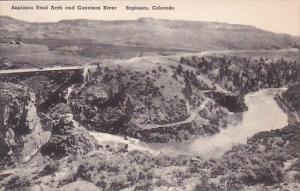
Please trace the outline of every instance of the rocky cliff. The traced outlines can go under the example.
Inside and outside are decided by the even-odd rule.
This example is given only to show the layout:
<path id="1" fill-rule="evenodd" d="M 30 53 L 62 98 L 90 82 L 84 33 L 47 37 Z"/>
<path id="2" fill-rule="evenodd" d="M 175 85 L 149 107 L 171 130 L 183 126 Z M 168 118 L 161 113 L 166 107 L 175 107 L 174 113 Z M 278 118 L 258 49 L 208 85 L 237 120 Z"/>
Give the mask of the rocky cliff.
<path id="1" fill-rule="evenodd" d="M 1 146 L 0 153 L 1 161 L 5 161 L 17 164 L 26 162 L 31 159 L 31 157 L 37 153 L 43 144 L 44 144 L 48 141 L 50 137 L 50 132 L 44 131 L 41 125 L 39 117 L 38 118 L 35 103 L 35 95 L 22 86 L 10 83 L 1 83 L 0 86 L 1 91 L 0 94 L 0 128 L 1 126 L 0 135 Z M 3 164 L 7 164 L 9 163 L 1 163 Z"/>

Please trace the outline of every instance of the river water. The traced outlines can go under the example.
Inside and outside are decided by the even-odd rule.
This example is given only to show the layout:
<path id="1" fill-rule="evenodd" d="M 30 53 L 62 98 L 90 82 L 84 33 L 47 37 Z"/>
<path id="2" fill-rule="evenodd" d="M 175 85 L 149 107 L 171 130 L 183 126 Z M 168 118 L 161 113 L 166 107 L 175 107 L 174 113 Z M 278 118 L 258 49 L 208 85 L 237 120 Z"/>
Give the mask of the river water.
<path id="1" fill-rule="evenodd" d="M 288 119 L 287 114 L 283 112 L 274 99 L 274 96 L 278 93 L 280 93 L 285 90 L 283 89 L 264 89 L 257 92 L 247 94 L 245 97 L 245 102 L 248 107 L 248 111 L 245 111 L 242 116 L 242 120 L 236 124 L 230 125 L 225 129 L 222 129 L 220 133 L 212 136 L 198 139 L 193 142 L 190 146 L 190 151 L 195 154 L 197 154 L 206 158 L 217 157 L 221 157 L 224 153 L 232 148 L 232 146 L 239 144 L 245 144 L 248 138 L 259 132 L 282 128 L 288 124 Z"/>
<path id="2" fill-rule="evenodd" d="M 136 150 L 147 151 L 154 154 L 158 154 L 160 153 L 170 155 L 188 154 L 189 155 L 200 156 L 204 158 L 219 158 L 227 151 L 231 149 L 234 145 L 246 143 L 247 139 L 248 138 L 259 132 L 282 128 L 288 124 L 288 117 L 279 107 L 274 99 L 275 95 L 284 91 L 284 87 L 279 89 L 263 89 L 254 93 L 250 93 L 245 96 L 245 102 L 248 107 L 248 110 L 242 113 L 241 117 L 238 121 L 232 120 L 225 129 L 221 129 L 220 133 L 207 137 L 201 137 L 188 141 L 177 143 L 156 143 L 150 144 L 141 142 L 135 139 L 125 140 L 121 137 L 111 135 L 103 133 L 92 133 L 96 138 L 100 144 L 109 143 L 124 143 L 128 144 L 130 150 Z M 235 113 L 230 115 L 236 115 Z"/>

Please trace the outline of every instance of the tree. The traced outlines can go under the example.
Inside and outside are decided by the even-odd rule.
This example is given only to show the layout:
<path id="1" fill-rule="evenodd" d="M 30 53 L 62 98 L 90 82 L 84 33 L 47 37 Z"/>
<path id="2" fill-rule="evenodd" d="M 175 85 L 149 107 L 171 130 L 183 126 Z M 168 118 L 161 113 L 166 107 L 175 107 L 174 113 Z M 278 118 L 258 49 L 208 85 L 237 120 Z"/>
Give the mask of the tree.
<path id="1" fill-rule="evenodd" d="M 183 70 L 181 64 L 179 64 L 177 68 L 176 72 L 179 76 L 181 74 Z"/>
<path id="2" fill-rule="evenodd" d="M 183 93 L 185 97 L 189 100 L 191 99 L 192 93 L 192 88 L 190 83 L 189 80 L 188 81 L 186 77 L 185 82 L 185 86 L 183 90 Z"/>

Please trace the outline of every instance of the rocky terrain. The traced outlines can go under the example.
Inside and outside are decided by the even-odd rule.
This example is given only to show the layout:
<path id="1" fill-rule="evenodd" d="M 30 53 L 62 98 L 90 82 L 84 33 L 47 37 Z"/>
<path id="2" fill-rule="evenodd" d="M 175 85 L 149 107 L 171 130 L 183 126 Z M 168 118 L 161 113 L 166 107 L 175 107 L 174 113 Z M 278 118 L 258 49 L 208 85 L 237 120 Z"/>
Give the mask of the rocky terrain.
<path id="1" fill-rule="evenodd" d="M 1 145 L 1 166 L 12 165 L 16 165 L 21 164 L 30 160 L 34 155 L 38 153 L 41 146 L 47 142 L 50 138 L 50 133 L 43 130 L 42 126 L 38 117 L 35 105 L 35 95 L 27 89 L 22 86 L 14 84 L 8 83 L 1 83 L 0 85 L 2 90 L 0 95 L 1 99 Z"/>
<path id="2" fill-rule="evenodd" d="M 285 85 L 292 84 L 299 80 L 299 65 L 296 60 L 275 59 L 265 59 L 261 57 L 260 59 L 253 59 L 245 57 L 225 57 L 227 56 L 219 57 L 198 57 L 194 56 L 187 58 L 182 58 L 181 63 L 197 68 L 197 72 L 206 74 L 209 78 L 213 80 L 229 91 L 238 94 L 245 94 L 252 91 L 256 91 L 262 88 L 272 88 L 281 87 Z"/>
<path id="3" fill-rule="evenodd" d="M 60 71 L 25 76 L 12 80 L 3 80 L 0 84 L 0 141 L 2 146 L 0 150 L 0 190 L 18 191 L 23 190 L 43 191 L 84 190 L 135 190 L 176 190 L 215 191 L 286 190 L 295 191 L 300 189 L 300 117 L 299 82 L 300 78 L 299 49 L 296 47 L 299 37 L 271 33 L 248 26 L 214 23 L 140 19 L 136 21 L 115 21 L 111 22 L 78 20 L 53 23 L 29 23 L 1 16 L 0 33 L 4 38 L 1 42 L 0 69 L 6 69 L 60 65 L 93 64 L 95 58 L 122 58 L 139 57 L 125 60 L 104 60 L 96 66 L 68 73 Z M 279 129 L 260 132 L 249 138 L 245 144 L 235 145 L 219 158 L 207 158 L 194 154 L 170 154 L 153 150 L 146 145 L 159 144 L 175 145 L 179 143 L 187 143 L 195 139 L 211 137 L 228 128 L 233 119 L 238 120 L 248 108 L 245 102 L 245 95 L 262 89 L 287 87 L 286 91 L 275 96 L 277 103 L 288 116 L 288 125 Z M 174 41 L 184 28 L 191 32 L 179 42 Z M 150 42 L 145 39 L 146 32 L 150 33 L 155 40 Z M 195 53 L 207 49 L 226 49 L 226 51 L 210 51 Z M 110 141 L 99 140 L 102 136 L 112 136 Z M 84 31 L 90 39 L 79 39 Z M 271 49 L 258 51 L 244 50 L 239 49 Z M 86 48 L 93 44 L 94 52 Z M 111 29 L 118 31 L 111 36 Z M 20 34 L 20 28 L 24 28 L 24 32 Z M 113 39 L 107 43 L 108 36 Z M 263 40 L 267 34 L 268 41 Z"/>
<path id="4" fill-rule="evenodd" d="M 180 156 L 175 158 L 166 156 L 154 157 L 148 154 L 136 151 L 114 150 L 107 148 L 103 148 L 85 155 L 74 157 L 66 157 L 57 161 L 43 161 L 43 166 L 20 169 L 12 175 L 1 180 L 1 187 L 5 190 L 73 190 L 77 189 L 102 190 L 121 190 L 127 188 L 134 190 L 165 190 L 169 189 L 180 190 L 273 190 L 297 190 L 300 188 L 299 181 L 299 133 L 299 124 L 289 126 L 282 129 L 270 132 L 262 132 L 249 139 L 247 145 L 240 145 L 235 147 L 224 155 L 222 159 L 205 161 L 200 158 L 193 158 L 186 156 Z"/>
<path id="5" fill-rule="evenodd" d="M 127 64 L 107 66 L 102 64 L 93 72 L 90 81 L 71 84 L 56 81 L 55 90 L 64 87 L 64 94 L 70 94 L 57 103 L 44 110 L 39 109 L 45 99 L 36 100 L 35 95 L 41 87 L 26 83 L 30 78 L 17 84 L 9 83 L 1 83 L 4 90 L 1 94 L 3 120 L 2 141 L 6 148 L 2 150 L 2 168 L 0 186 L 3 190 L 70 190 L 82 187 L 92 190 L 121 190 L 127 188 L 134 190 L 164 190 L 168 189 L 181 190 L 299 190 L 299 120 L 286 127 L 269 132 L 261 132 L 248 139 L 247 144 L 235 146 L 220 159 L 205 160 L 196 156 L 178 156 L 154 155 L 144 151 L 128 150 L 126 145 L 111 146 L 107 145 L 98 145 L 96 140 L 87 132 L 91 130 L 135 137 L 146 142 L 173 142 L 187 140 L 197 136 L 206 136 L 217 133 L 222 126 L 226 127 L 226 118 L 229 112 L 239 113 L 247 109 L 243 100 L 243 95 L 261 88 L 289 86 L 288 90 L 281 95 L 280 102 L 287 111 L 298 114 L 298 86 L 299 66 L 297 61 L 289 61 L 282 59 L 269 61 L 265 58 L 254 60 L 239 57 L 210 56 L 206 57 L 182 57 L 178 62 L 167 65 L 163 63 L 153 63 L 150 69 L 136 70 L 128 69 Z M 262 74 L 255 72 L 255 69 L 266 72 Z M 273 70 L 274 65 L 278 66 L 279 70 Z"/>
<path id="6" fill-rule="evenodd" d="M 94 72 L 90 81 L 86 83 L 84 87 L 75 85 L 69 99 L 70 106 L 74 114 L 75 119 L 89 129 L 97 131 L 131 136 L 149 142 L 172 142 L 190 139 L 192 136 L 213 134 L 219 131 L 219 126 L 226 126 L 226 114 L 231 110 L 217 103 L 230 99 L 237 105 L 232 109 L 239 112 L 245 109 L 244 103 L 234 96 L 224 96 L 224 100 L 214 101 L 217 96 L 207 97 L 203 93 L 210 88 L 207 84 L 197 79 L 195 72 L 192 68 L 188 69 L 183 68 L 179 69 L 182 66 L 176 66 L 164 67 L 160 64 L 155 64 L 151 71 L 131 71 L 122 65 L 113 70 L 108 67 L 100 67 Z"/>

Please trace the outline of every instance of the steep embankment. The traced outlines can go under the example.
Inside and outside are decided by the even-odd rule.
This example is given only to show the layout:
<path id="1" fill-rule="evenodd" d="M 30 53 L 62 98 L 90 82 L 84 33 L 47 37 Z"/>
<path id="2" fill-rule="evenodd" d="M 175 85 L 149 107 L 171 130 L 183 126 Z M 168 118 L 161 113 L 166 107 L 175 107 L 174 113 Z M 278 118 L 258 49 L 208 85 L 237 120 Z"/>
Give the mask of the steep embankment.
<path id="1" fill-rule="evenodd" d="M 206 83 L 197 79 L 194 68 L 184 68 L 177 71 L 178 61 L 175 65 L 166 65 L 158 63 L 149 64 L 146 68 L 137 71 L 131 67 L 142 68 L 137 65 L 133 65 L 107 66 L 101 66 L 93 74 L 90 81 L 86 83 L 84 87 L 74 87 L 69 100 L 75 119 L 88 129 L 116 134 L 128 135 L 149 142 L 172 142 L 189 139 L 193 136 L 214 134 L 219 131 L 219 127 L 226 125 L 225 115 L 229 111 L 204 95 L 208 87 Z"/>
<path id="2" fill-rule="evenodd" d="M 34 155 L 38 152 L 42 145 L 46 143 L 50 138 L 50 133 L 43 130 L 38 116 L 35 105 L 35 95 L 29 91 L 25 88 L 19 85 L 8 83 L 1 83 L 0 86 L 1 91 L 0 94 L 0 111 L 1 109 L 0 124 L 1 128 L 0 133 L 1 148 L 0 153 L 0 158 L 2 166 L 27 162 Z"/>
<path id="3" fill-rule="evenodd" d="M 27 88 L 24 84 L 2 83 L 0 85 L 1 90 L 0 95 L 0 140 L 1 144 L 0 153 L 1 168 L 10 168 L 27 164 L 34 164 L 45 156 L 56 158 L 86 153 L 96 149 L 96 141 L 88 134 L 86 129 L 73 122 L 72 118 L 70 118 L 72 115 L 66 104 L 60 103 L 45 111 L 37 110 L 38 105 L 43 99 L 36 101 L 36 97 L 34 93 Z"/>
<path id="4" fill-rule="evenodd" d="M 300 123 L 300 84 L 299 82 L 295 84 L 290 86 L 289 86 L 288 90 L 279 96 L 279 101 L 283 101 L 283 109 L 285 109 L 288 113 L 290 117 L 290 123 Z"/>

